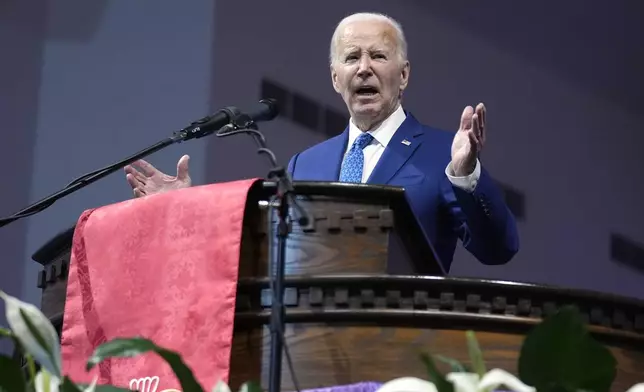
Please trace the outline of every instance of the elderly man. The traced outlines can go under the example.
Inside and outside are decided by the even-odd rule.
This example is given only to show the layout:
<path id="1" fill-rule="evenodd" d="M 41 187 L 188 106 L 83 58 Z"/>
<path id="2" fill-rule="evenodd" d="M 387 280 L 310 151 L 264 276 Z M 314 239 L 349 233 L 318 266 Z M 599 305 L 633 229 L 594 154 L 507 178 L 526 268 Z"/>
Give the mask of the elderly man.
<path id="1" fill-rule="evenodd" d="M 502 194 L 477 157 L 484 144 L 486 132 L 486 107 L 481 103 L 474 108 L 467 106 L 463 111 L 456 134 L 424 126 L 400 105 L 409 80 L 410 64 L 407 58 L 407 45 L 402 28 L 396 21 L 384 15 L 371 13 L 359 13 L 348 16 L 339 23 L 331 39 L 330 52 L 330 68 L 333 87 L 343 99 L 351 116 L 350 122 L 344 132 L 293 156 L 287 166 L 294 180 L 335 181 L 403 186 L 413 210 L 427 238 L 433 245 L 445 271 L 449 271 L 458 237 L 462 240 L 464 247 L 484 264 L 504 264 L 518 252 L 519 242 L 515 220 L 503 200 Z M 128 181 L 138 196 L 189 186 L 188 157 L 184 155 L 179 162 L 177 177 L 166 176 L 144 161 L 126 168 Z"/>

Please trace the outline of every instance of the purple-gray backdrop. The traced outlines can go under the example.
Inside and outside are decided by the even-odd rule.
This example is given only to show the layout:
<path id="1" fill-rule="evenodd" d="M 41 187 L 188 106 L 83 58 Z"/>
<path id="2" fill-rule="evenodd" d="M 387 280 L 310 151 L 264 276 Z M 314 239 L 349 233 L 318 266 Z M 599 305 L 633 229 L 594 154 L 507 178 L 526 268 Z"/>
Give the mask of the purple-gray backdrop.
<path id="1" fill-rule="evenodd" d="M 615 232 L 644 243 L 641 170 L 644 166 L 641 106 L 644 102 L 644 61 L 641 54 L 644 29 L 639 22 L 644 6 L 636 0 L 594 2 L 592 7 L 580 0 L 532 3 L 499 0 L 486 7 L 479 2 L 410 1 L 356 0 L 348 4 L 277 0 L 270 2 L 193 0 L 187 3 L 164 0 L 134 2 L 9 0 L 0 5 L 0 119 L 3 141 L 0 145 L 0 162 L 5 171 L 0 199 L 0 215 L 5 215 L 60 188 L 75 177 L 141 149 L 218 107 L 249 103 L 259 98 L 262 80 L 268 80 L 319 105 L 344 113 L 343 103 L 331 88 L 327 59 L 328 44 L 335 22 L 354 11 L 377 11 L 390 14 L 403 24 L 410 45 L 411 85 L 403 105 L 430 125 L 455 130 L 463 107 L 485 101 L 489 111 L 489 139 L 484 162 L 498 180 L 518 190 L 524 196 L 525 219 L 520 222 L 523 249 L 507 266 L 489 267 L 480 265 L 460 249 L 451 274 L 549 283 L 643 297 L 641 274 L 610 259 L 610 235 Z M 38 268 L 29 256 L 52 235 L 74 223 L 82 210 L 131 197 L 121 173 L 117 173 L 53 206 L 37 216 L 0 229 L 0 289 L 39 305 L 39 293 L 35 285 Z M 151 157 L 151 161 L 171 173 L 181 153 L 190 153 L 193 178 L 199 183 L 266 175 L 266 169 L 249 139 L 203 139 L 170 148 Z M 283 117 L 262 127 L 281 161 L 327 136 Z"/>

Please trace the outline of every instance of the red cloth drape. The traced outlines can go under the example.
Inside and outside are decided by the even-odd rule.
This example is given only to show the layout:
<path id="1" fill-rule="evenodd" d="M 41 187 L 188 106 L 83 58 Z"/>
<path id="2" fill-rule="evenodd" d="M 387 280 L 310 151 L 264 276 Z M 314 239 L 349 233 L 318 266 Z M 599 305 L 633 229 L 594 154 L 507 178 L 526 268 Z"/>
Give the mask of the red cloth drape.
<path id="1" fill-rule="evenodd" d="M 259 180 L 251 179 L 189 188 L 127 201 L 86 211 L 80 216 L 75 230 L 68 281 L 61 342 L 64 373 L 76 382 L 90 382 L 96 374 L 100 384 L 109 384 L 127 388 L 140 382 L 152 383 L 156 391 L 180 387 L 169 366 L 153 353 L 138 357 L 111 359 L 89 372 L 85 372 L 85 364 L 97 346 L 114 338 L 141 336 L 152 340 L 160 346 L 179 352 L 205 390 L 210 390 L 219 379 L 228 381 L 242 226 L 248 191 Z"/>

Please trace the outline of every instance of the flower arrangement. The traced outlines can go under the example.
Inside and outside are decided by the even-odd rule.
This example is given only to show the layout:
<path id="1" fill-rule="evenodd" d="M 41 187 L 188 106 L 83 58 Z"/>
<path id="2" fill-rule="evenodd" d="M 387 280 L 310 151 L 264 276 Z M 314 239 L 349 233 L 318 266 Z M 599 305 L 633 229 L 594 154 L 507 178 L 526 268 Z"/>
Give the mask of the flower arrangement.
<path id="1" fill-rule="evenodd" d="M 386 382 L 379 388 L 378 392 L 488 392 L 499 390 L 522 392 L 609 392 L 616 374 L 616 360 L 608 349 L 596 341 L 589 333 L 578 310 L 574 307 L 562 307 L 559 311 L 543 320 L 525 337 L 520 353 L 517 376 L 501 369 L 487 370 L 480 347 L 473 332 L 466 332 L 471 369 L 455 360 L 438 355 L 422 354 L 421 358 L 427 370 L 427 380 L 411 377 L 402 377 Z M 0 298 L 4 299 L 9 329 L 0 328 L 0 338 L 12 339 L 16 347 L 27 361 L 28 375 L 24 372 L 19 362 L 12 358 L 0 355 L 0 392 L 112 392 L 129 390 L 106 385 L 97 385 L 96 379 L 89 385 L 78 385 L 62 374 L 59 338 L 53 326 L 38 308 L 0 291 Z M 180 383 L 182 392 L 204 392 L 192 373 L 179 354 L 159 346 L 146 339 L 136 337 L 128 339 L 115 339 L 99 346 L 87 362 L 87 371 L 107 359 L 115 357 L 133 357 L 150 351 L 160 356 L 172 369 Z M 258 384 L 250 382 L 243 385 L 240 392 L 260 392 L 262 388 Z M 212 387 L 212 392 L 230 392 L 230 388 L 222 381 Z M 442 374 L 436 365 L 435 360 L 446 363 L 451 370 L 448 374 Z M 627 392 L 644 392 L 644 383 L 632 386 Z"/>

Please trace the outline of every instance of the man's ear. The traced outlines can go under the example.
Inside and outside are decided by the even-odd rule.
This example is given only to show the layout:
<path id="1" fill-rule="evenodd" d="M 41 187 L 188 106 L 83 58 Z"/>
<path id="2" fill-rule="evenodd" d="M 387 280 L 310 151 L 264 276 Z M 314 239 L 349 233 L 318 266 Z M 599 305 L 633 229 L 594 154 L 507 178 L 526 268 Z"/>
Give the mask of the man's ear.
<path id="1" fill-rule="evenodd" d="M 400 73 L 401 79 L 400 88 L 401 92 L 406 89 L 407 86 L 409 81 L 410 71 L 410 65 L 409 61 L 405 61 L 401 70 L 401 75 Z"/>
<path id="2" fill-rule="evenodd" d="M 332 82 L 334 89 L 337 93 L 341 93 L 340 92 L 338 81 L 338 77 L 337 73 L 334 68 L 333 64 L 330 65 L 330 70 L 331 74 Z"/>

